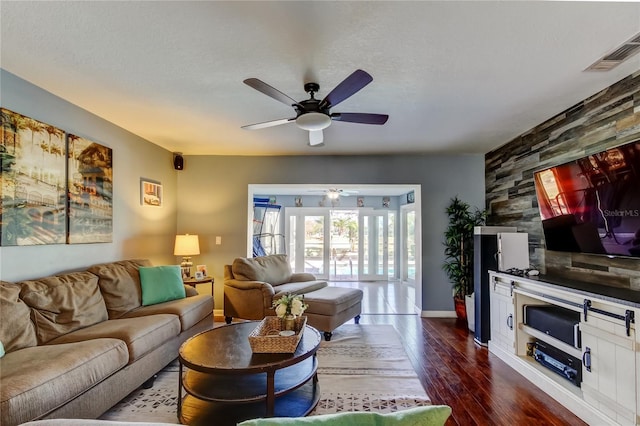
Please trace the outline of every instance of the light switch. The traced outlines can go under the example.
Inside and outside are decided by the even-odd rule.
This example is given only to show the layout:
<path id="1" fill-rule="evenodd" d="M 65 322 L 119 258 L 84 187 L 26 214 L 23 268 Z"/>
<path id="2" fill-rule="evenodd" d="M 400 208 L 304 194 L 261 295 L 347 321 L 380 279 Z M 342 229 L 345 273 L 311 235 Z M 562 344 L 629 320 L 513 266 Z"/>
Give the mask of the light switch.
<path id="1" fill-rule="evenodd" d="M 217 245 L 221 245 L 221 242 L 222 240 L 221 236 L 216 236 L 215 240 L 215 244 Z"/>

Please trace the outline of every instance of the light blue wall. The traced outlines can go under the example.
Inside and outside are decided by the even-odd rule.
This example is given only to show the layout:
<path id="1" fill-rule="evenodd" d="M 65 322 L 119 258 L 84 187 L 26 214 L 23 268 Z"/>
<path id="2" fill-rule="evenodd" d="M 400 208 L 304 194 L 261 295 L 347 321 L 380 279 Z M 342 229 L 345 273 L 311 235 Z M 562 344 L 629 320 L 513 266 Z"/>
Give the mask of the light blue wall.
<path id="1" fill-rule="evenodd" d="M 172 166 L 172 154 L 161 148 L 4 70 L 0 70 L 0 106 L 99 143 L 113 149 L 113 214 L 113 243 L 91 244 L 22 246 L 18 247 L 0 247 L 0 279 L 9 281 L 36 278 L 69 270 L 81 269 L 92 264 L 130 258 L 149 258 L 155 263 L 175 263 L 176 259 L 172 254 L 177 217 L 176 192 L 176 172 Z M 140 206 L 140 177 L 162 182 L 164 187 L 165 201 L 163 208 Z"/>
<path id="2" fill-rule="evenodd" d="M 210 265 L 217 282 L 222 282 L 222 268 L 236 257 L 245 256 L 247 251 L 247 223 L 249 214 L 248 184 L 405 184 L 422 185 L 422 239 L 423 285 L 422 310 L 427 311 L 453 311 L 451 286 L 441 268 L 443 261 L 443 235 L 448 222 L 444 211 L 452 197 L 457 196 L 475 206 L 483 208 L 484 204 L 484 155 L 389 155 L 384 156 L 280 156 L 274 157 L 210 156 L 187 156 L 184 169 L 178 176 L 179 195 L 178 232 L 199 233 L 202 247 L 198 262 Z M 222 291 L 221 286 L 216 285 L 216 307 L 221 309 Z M 222 245 L 215 245 L 215 236 L 222 236 Z"/>

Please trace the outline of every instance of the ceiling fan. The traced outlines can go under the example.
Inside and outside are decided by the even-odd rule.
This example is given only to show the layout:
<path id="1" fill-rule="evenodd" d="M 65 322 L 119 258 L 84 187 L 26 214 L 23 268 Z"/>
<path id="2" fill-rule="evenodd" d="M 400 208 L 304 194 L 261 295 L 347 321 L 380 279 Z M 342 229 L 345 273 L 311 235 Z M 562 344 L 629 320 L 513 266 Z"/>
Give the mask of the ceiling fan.
<path id="1" fill-rule="evenodd" d="M 374 79 L 365 71 L 358 69 L 341 82 L 322 100 L 315 99 L 314 95 L 319 89 L 319 84 L 312 82 L 304 84 L 304 90 L 309 94 L 311 98 L 299 102 L 260 80 L 256 78 L 251 78 L 244 80 L 245 84 L 281 102 L 293 107 L 296 113 L 295 117 L 282 119 L 242 126 L 243 129 L 254 130 L 295 122 L 298 127 L 309 131 L 309 146 L 323 146 L 323 129 L 327 128 L 333 121 L 341 121 L 354 123 L 384 125 L 388 119 L 388 115 L 369 113 L 331 113 L 330 109 L 359 91 Z"/>
<path id="2" fill-rule="evenodd" d="M 358 194 L 358 190 L 345 190 L 337 188 L 329 188 L 325 190 L 312 190 L 308 192 L 316 192 L 323 193 L 327 198 L 331 200 L 335 200 L 342 196 L 346 197 L 354 194 Z"/>

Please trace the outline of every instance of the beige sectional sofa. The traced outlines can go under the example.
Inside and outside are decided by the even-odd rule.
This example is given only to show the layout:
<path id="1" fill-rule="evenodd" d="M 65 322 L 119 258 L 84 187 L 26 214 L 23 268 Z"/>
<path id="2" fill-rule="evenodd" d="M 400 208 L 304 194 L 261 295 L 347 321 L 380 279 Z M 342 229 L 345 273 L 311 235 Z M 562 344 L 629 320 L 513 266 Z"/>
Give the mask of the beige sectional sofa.
<path id="1" fill-rule="evenodd" d="M 329 286 L 326 281 L 316 279 L 314 275 L 307 273 L 292 273 L 287 256 L 282 254 L 250 258 L 236 258 L 231 265 L 224 265 L 224 313 L 227 324 L 234 318 L 260 320 L 267 316 L 275 316 L 273 302 L 286 294 L 302 294 L 308 307 L 305 314 L 310 325 L 323 332 L 326 340 L 330 340 L 333 330 L 352 318 L 359 322 L 363 292 L 358 289 Z"/>
<path id="2" fill-rule="evenodd" d="M 186 297 L 143 307 L 139 270 L 140 266 L 151 266 L 147 260 L 128 260 L 92 266 L 84 271 L 13 283 L 0 282 L 0 341 L 4 345 L 6 353 L 0 360 L 0 425 L 9 426 L 36 419 L 49 418 L 97 418 L 131 392 L 154 377 L 157 372 L 177 357 L 179 346 L 190 336 L 213 327 L 213 299 L 211 295 L 199 295 L 190 287 L 185 287 Z"/>

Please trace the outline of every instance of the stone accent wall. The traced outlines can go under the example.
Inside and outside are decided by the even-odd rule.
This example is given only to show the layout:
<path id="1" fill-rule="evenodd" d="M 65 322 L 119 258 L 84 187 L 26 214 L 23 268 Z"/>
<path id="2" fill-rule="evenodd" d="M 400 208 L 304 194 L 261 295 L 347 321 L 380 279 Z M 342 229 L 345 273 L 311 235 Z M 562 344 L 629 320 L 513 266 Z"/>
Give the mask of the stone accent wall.
<path id="1" fill-rule="evenodd" d="M 546 121 L 485 156 L 486 202 L 489 212 L 488 225 L 516 226 L 520 232 L 529 232 L 531 263 L 543 272 L 572 279 L 640 290 L 640 260 L 627 258 L 611 258 L 604 256 L 550 251 L 544 250 L 544 239 L 535 192 L 533 177 L 534 172 L 632 141 L 640 139 L 640 70 Z"/>

